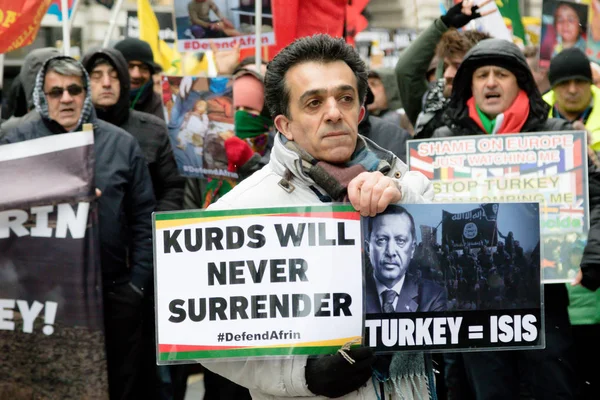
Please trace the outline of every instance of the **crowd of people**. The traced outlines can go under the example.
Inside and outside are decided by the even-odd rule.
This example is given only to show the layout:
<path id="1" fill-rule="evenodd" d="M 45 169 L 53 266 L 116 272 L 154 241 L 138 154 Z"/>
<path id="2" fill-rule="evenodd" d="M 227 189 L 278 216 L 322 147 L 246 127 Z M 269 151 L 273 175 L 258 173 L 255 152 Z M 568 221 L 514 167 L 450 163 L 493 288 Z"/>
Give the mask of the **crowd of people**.
<path id="1" fill-rule="evenodd" d="M 540 305 L 539 290 L 539 245 L 533 251 L 525 252 L 518 240 L 514 240 L 514 247 L 508 248 L 502 240 L 494 246 L 484 246 L 476 249 L 466 245 L 459 249 L 451 250 L 447 244 L 443 246 L 438 243 L 422 242 L 418 244 L 414 259 L 415 263 L 413 272 L 423 279 L 430 280 L 445 288 L 448 302 L 447 310 L 478 310 L 535 308 Z"/>
<path id="2" fill-rule="evenodd" d="M 536 52 L 481 33 L 459 30 L 481 14 L 472 0 L 464 0 L 439 18 L 405 49 L 395 69 L 370 71 L 354 49 L 342 40 L 323 34 L 298 39 L 275 56 L 265 68 L 256 68 L 251 58 L 227 67 L 233 74 L 234 135 L 222 139 L 229 171 L 238 173 L 241 179 L 184 179 L 179 175 L 173 152 L 177 140 L 169 137 L 162 97 L 152 77 L 160 72 L 149 45 L 137 39 L 124 39 L 111 48 L 89 51 L 80 62 L 49 47 L 29 53 L 8 99 L 11 114 L 0 126 L 0 145 L 80 130 L 84 124 L 94 124 L 95 181 L 99 191 L 99 234 L 105 308 L 107 356 L 111 399 L 183 399 L 188 374 L 198 369 L 190 366 L 156 366 L 151 219 L 153 211 L 208 208 L 215 210 L 348 202 L 363 216 L 377 216 L 391 204 L 430 202 L 435 194 L 431 183 L 420 173 L 407 170 L 406 140 L 421 138 L 551 131 L 587 130 L 589 138 L 588 165 L 590 232 L 580 260 L 568 254 L 564 261 L 582 267 L 573 282 L 583 287 L 572 306 L 593 297 L 600 284 L 600 166 L 595 151 L 600 150 L 600 89 L 594 86 L 593 67 L 583 51 L 564 42 L 546 70 L 539 68 Z M 595 362 L 599 354 L 597 317 L 585 315 L 585 329 L 573 329 L 579 322 L 568 317 L 569 298 L 565 284 L 545 284 L 544 289 L 546 349 L 457 353 L 436 358 L 446 366 L 434 375 L 430 357 L 395 354 L 384 359 L 362 346 L 329 356 L 211 362 L 203 366 L 207 399 L 284 399 L 289 397 L 363 399 L 394 398 L 503 399 L 528 398 L 543 399 L 596 398 L 600 389 L 596 370 L 582 367 Z M 528 255 L 510 234 L 493 248 L 451 250 L 431 242 L 416 245 L 411 271 L 418 279 L 435 281 L 446 290 L 448 309 L 519 308 L 538 305 L 539 293 L 532 266 L 539 257 L 539 247 Z M 186 97 L 195 89 L 179 87 Z"/>

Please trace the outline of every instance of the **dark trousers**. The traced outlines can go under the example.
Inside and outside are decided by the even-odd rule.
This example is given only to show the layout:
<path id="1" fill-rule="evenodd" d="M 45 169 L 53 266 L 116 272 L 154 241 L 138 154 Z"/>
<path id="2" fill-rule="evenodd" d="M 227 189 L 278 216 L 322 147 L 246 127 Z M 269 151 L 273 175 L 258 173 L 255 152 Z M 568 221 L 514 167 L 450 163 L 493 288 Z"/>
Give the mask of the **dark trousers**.
<path id="1" fill-rule="evenodd" d="M 577 357 L 576 356 L 577 376 L 580 381 L 581 393 L 578 399 L 587 400 L 597 399 L 600 395 L 600 369 L 598 365 L 598 360 L 600 360 L 600 324 L 594 324 L 592 325 L 579 325 L 573 326 L 573 331 Z"/>
<path id="2" fill-rule="evenodd" d="M 242 400 L 251 400 L 249 390 L 205 368 L 204 373 L 205 395 L 203 400 L 227 400 L 231 399 Z"/>
<path id="3" fill-rule="evenodd" d="M 139 390 L 140 353 L 142 320 L 142 296 L 136 292 L 129 284 L 125 283 L 106 288 L 104 294 L 104 312 L 109 388 L 110 400 L 126 400 L 138 398 Z"/>
<path id="4" fill-rule="evenodd" d="M 545 316 L 546 348 L 542 350 L 528 350 L 462 353 L 468 380 L 477 400 L 496 400 L 519 399 L 522 380 L 526 384 L 532 396 L 537 400 L 554 399 L 575 399 L 578 391 L 577 382 L 574 366 L 574 346 L 571 328 L 566 307 L 546 309 Z"/>

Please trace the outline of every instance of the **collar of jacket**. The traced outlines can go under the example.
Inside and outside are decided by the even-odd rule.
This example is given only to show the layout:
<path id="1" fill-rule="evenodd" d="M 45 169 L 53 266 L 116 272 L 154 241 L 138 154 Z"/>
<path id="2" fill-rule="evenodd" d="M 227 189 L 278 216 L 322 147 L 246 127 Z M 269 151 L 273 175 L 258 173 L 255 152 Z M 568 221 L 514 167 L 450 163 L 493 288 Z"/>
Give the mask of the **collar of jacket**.
<path id="1" fill-rule="evenodd" d="M 285 140 L 282 134 L 278 132 L 275 137 L 269 165 L 279 176 L 287 177 L 290 173 L 295 181 L 297 179 L 308 186 L 315 185 L 314 180 L 307 175 L 303 167 L 303 161 L 300 155 L 292 150 L 286 147 L 283 141 Z M 393 153 L 380 147 L 370 140 L 359 134 L 357 140 L 361 140 L 370 151 L 373 151 L 378 158 L 386 162 L 393 168 L 396 162 L 396 158 Z"/>

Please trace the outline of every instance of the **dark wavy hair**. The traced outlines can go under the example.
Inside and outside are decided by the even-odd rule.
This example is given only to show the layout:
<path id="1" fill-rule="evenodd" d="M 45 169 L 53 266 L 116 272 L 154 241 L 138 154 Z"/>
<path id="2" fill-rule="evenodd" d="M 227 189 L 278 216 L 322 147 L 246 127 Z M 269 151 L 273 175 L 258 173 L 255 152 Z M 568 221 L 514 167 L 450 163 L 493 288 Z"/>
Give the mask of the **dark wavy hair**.
<path id="1" fill-rule="evenodd" d="M 366 66 L 354 48 L 346 43 L 342 38 L 335 38 L 325 34 L 318 34 L 309 37 L 299 38 L 279 52 L 268 65 L 265 80 L 265 97 L 267 106 L 273 119 L 278 115 L 284 115 L 289 118 L 290 89 L 286 84 L 285 75 L 289 69 L 299 64 L 309 62 L 329 63 L 343 60 L 353 72 L 357 80 L 359 104 L 364 102 L 368 86 L 367 71 Z"/>

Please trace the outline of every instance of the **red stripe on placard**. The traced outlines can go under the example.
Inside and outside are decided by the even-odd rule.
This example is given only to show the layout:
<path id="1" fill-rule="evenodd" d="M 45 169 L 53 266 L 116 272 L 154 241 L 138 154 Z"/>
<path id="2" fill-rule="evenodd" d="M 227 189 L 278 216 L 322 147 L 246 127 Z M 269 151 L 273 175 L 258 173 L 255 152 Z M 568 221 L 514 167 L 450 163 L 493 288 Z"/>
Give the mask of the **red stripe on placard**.
<path id="1" fill-rule="evenodd" d="M 337 219 L 356 220 L 360 220 L 360 214 L 357 212 L 307 212 L 305 213 L 271 214 L 272 216 L 281 217 L 305 217 L 322 218 Z"/>
<path id="2" fill-rule="evenodd" d="M 187 345 L 163 344 L 159 344 L 159 353 L 179 352 L 200 351 L 228 350 L 233 349 L 241 349 L 249 347 L 247 346 L 209 346 Z"/>
<path id="3" fill-rule="evenodd" d="M 572 167 L 576 168 L 582 165 L 582 141 L 581 139 L 577 139 L 574 144 L 573 156 L 574 166 Z"/>

